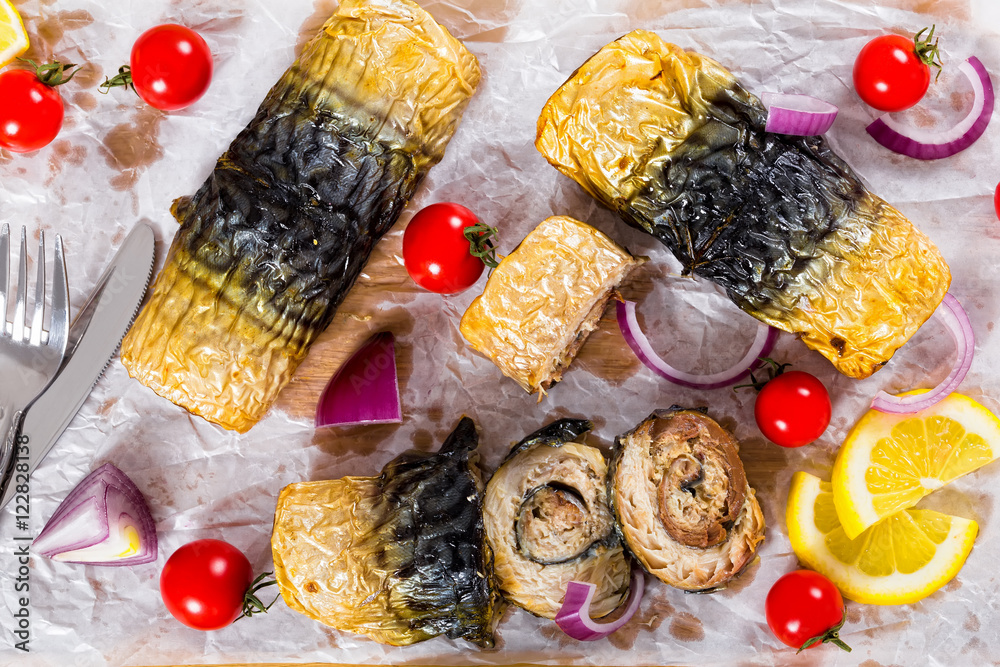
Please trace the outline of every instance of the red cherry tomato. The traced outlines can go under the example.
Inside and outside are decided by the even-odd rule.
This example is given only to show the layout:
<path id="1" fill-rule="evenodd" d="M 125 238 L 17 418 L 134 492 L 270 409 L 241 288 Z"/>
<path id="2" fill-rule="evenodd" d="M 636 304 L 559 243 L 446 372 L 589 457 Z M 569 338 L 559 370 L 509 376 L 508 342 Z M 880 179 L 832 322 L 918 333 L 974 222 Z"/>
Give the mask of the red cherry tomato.
<path id="1" fill-rule="evenodd" d="M 64 106 L 59 92 L 54 88 L 41 82 L 34 71 L 25 69 L 12 69 L 0 73 L 0 147 L 19 153 L 35 151 L 45 146 L 55 138 L 62 126 L 64 115 Z"/>
<path id="2" fill-rule="evenodd" d="M 831 419 L 832 407 L 828 392 L 823 384 L 811 374 L 801 371 L 787 371 L 767 382 L 756 398 L 754 411 L 756 422 L 763 435 L 771 441 L 783 447 L 799 447 L 813 442 L 825 431 Z"/>
<path id="3" fill-rule="evenodd" d="M 228 626 L 242 614 L 244 596 L 254 580 L 251 565 L 243 553 L 226 542 L 213 539 L 203 539 L 186 544 L 173 553 L 167 561 L 161 573 L 160 584 L 161 595 L 166 607 L 176 619 L 188 626 L 200 630 L 215 630 Z"/>
<path id="4" fill-rule="evenodd" d="M 468 209 L 455 203 L 435 203 L 421 210 L 410 221 L 404 233 L 402 249 L 404 264 L 411 278 L 424 289 L 441 294 L 453 294 L 466 290 L 478 280 L 484 269 L 484 262 L 470 253 L 471 244 L 464 234 L 465 229 L 478 224 L 478 218 Z"/>
<path id="5" fill-rule="evenodd" d="M 131 80 L 138 95 L 147 103 L 156 108 L 167 111 L 182 109 L 196 102 L 207 90 L 211 81 L 213 70 L 212 54 L 205 40 L 190 28 L 174 24 L 165 24 L 151 28 L 142 34 L 133 45 L 130 58 Z"/>
<path id="6" fill-rule="evenodd" d="M 887 112 L 896 112 L 912 107 L 926 94 L 930 81 L 930 65 L 941 67 L 937 62 L 937 42 L 932 28 L 926 38 L 922 38 L 925 31 L 921 30 L 913 40 L 899 35 L 884 35 L 874 38 L 863 47 L 856 58 L 853 70 L 853 78 L 855 89 L 864 102 L 876 109 Z"/>
<path id="7" fill-rule="evenodd" d="M 844 603 L 840 592 L 828 578 L 814 571 L 798 570 L 787 574 L 778 579 L 769 591 L 765 603 L 765 610 L 767 622 L 774 635 L 786 645 L 801 649 L 810 640 L 818 638 L 809 648 L 828 642 L 836 644 L 845 650 L 851 650 L 837 635 L 844 621 Z"/>
<path id="8" fill-rule="evenodd" d="M 1000 218 L 1000 185 L 999 183 L 995 191 L 994 200 L 995 210 L 999 220 Z"/>

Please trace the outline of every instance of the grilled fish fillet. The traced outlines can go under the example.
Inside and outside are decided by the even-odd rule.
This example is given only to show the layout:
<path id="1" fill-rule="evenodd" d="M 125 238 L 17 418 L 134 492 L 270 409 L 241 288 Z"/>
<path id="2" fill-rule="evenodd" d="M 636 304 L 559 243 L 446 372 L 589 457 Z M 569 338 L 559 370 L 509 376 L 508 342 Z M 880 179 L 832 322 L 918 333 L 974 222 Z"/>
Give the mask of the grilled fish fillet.
<path id="1" fill-rule="evenodd" d="M 593 584 L 597 587 L 589 609 L 592 616 L 599 617 L 609 614 L 625 601 L 629 590 L 630 566 L 616 531 L 606 495 L 607 466 L 603 453 L 597 448 L 574 441 L 594 426 L 586 420 L 561 419 L 529 435 L 514 447 L 488 483 L 483 507 L 484 523 L 488 542 L 494 555 L 494 572 L 498 587 L 508 600 L 538 616 L 554 619 L 561 607 L 570 580 Z"/>
<path id="2" fill-rule="evenodd" d="M 177 200 L 171 210 L 181 225 L 147 303 L 122 345 L 122 360 L 130 374 L 165 398 L 213 422 L 244 432 L 264 415 L 354 283 L 377 240 L 393 225 L 423 176 L 441 157 L 481 76 L 476 59 L 425 11 L 409 0 L 342 0 L 336 12 L 271 90 L 248 126 L 236 137 L 197 194 Z"/>
<path id="3" fill-rule="evenodd" d="M 936 309 L 950 286 L 950 270 L 932 242 L 891 205 L 867 191 L 853 171 L 818 137 L 795 137 L 764 132 L 767 111 L 756 97 L 744 90 L 733 75 L 714 60 L 667 43 L 652 32 L 637 30 L 606 46 L 586 62 L 549 98 L 538 120 L 536 147 L 553 165 L 630 224 L 655 236 L 674 253 L 686 272 L 718 282 L 741 309 L 765 323 L 796 335 L 830 360 L 840 372 L 862 379 L 882 367 Z"/>

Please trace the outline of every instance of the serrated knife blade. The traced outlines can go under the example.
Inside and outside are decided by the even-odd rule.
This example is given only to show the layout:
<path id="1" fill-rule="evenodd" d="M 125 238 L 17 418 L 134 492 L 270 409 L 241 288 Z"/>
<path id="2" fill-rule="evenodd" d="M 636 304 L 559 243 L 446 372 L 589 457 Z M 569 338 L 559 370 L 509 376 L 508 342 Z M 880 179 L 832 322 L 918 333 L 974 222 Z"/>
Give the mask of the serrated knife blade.
<path id="1" fill-rule="evenodd" d="M 155 254 L 155 239 L 152 229 L 146 223 L 139 223 L 127 236 L 99 280 L 90 298 L 70 327 L 66 359 L 57 376 L 26 412 L 22 423 L 17 461 L 24 462 L 25 447 L 29 474 L 36 468 L 73 419 L 116 353 L 121 342 L 134 320 L 146 292 L 153 269 Z M 0 502 L 1 509 L 14 497 L 15 484 L 9 484 Z"/>

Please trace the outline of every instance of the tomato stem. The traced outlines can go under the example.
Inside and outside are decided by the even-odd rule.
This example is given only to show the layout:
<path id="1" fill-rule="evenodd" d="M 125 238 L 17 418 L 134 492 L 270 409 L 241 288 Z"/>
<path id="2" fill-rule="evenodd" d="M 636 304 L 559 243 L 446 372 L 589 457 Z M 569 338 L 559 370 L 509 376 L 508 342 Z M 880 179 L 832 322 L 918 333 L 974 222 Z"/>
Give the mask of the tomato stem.
<path id="1" fill-rule="evenodd" d="M 102 93 L 107 94 L 114 87 L 124 87 L 126 90 L 130 88 L 136 93 L 132 77 L 131 69 L 129 65 L 123 65 L 118 69 L 118 74 L 110 79 L 106 77 L 105 81 L 99 87 Z"/>
<path id="2" fill-rule="evenodd" d="M 940 54 L 938 46 L 938 39 L 934 37 L 936 25 L 932 25 L 929 29 L 925 27 L 918 32 L 914 38 L 914 51 L 919 60 L 926 65 L 936 67 L 938 71 L 935 77 L 936 82 L 942 72 L 942 64 L 939 62 L 940 58 Z M 923 34 L 929 30 L 926 39 L 922 39 Z"/>
<path id="3" fill-rule="evenodd" d="M 839 632 L 842 628 L 846 620 L 846 606 L 843 608 L 841 621 L 835 626 L 831 628 L 824 633 L 808 640 L 798 649 L 797 653 L 801 653 L 804 650 L 818 643 L 832 643 L 847 652 L 852 652 L 852 648 L 839 637 Z"/>
<path id="4" fill-rule="evenodd" d="M 488 226 L 484 223 L 479 223 L 466 227 L 463 232 L 465 237 L 470 243 L 470 253 L 474 256 L 482 260 L 484 264 L 492 269 L 497 267 L 499 264 L 496 254 L 495 246 L 494 242 L 498 236 L 498 232 L 497 228 Z"/>
<path id="5" fill-rule="evenodd" d="M 55 61 L 47 64 L 39 65 L 34 60 L 23 58 L 17 59 L 29 64 L 34 71 L 37 78 L 40 82 L 50 87 L 55 87 L 63 84 L 71 80 L 79 70 L 80 66 L 73 64 L 65 64 Z"/>
<path id="6" fill-rule="evenodd" d="M 779 363 L 768 357 L 760 359 L 767 364 L 766 368 L 767 378 L 759 380 L 755 377 L 753 370 L 750 374 L 750 382 L 733 386 L 734 390 L 745 388 L 752 388 L 759 393 L 766 384 L 778 376 L 784 373 L 785 369 L 793 365 L 789 363 Z"/>
<path id="7" fill-rule="evenodd" d="M 266 613 L 281 596 L 280 592 L 270 604 L 264 605 L 257 595 L 257 592 L 262 589 L 277 584 L 275 579 L 264 581 L 265 578 L 273 575 L 273 572 L 264 572 L 255 578 L 246 592 L 244 597 L 242 614 L 233 621 L 234 623 L 239 620 L 245 617 L 250 617 L 259 613 Z"/>

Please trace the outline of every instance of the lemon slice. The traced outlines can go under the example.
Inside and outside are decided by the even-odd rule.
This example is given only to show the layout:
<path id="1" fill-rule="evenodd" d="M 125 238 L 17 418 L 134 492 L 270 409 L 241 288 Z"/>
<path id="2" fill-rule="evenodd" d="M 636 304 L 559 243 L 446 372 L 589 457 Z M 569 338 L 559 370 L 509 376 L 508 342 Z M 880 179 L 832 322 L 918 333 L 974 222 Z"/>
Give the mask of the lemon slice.
<path id="1" fill-rule="evenodd" d="M 835 512 L 832 485 L 802 471 L 793 475 L 786 511 L 786 519 L 792 548 L 802 563 L 828 577 L 847 598 L 863 603 L 888 605 L 913 603 L 929 595 L 951 580 L 963 566 L 972 548 L 978 529 L 977 522 L 928 510 L 910 509 L 893 514 L 865 531 L 854 541 L 847 537 Z"/>
<path id="2" fill-rule="evenodd" d="M 853 539 L 879 520 L 916 504 L 921 498 L 955 479 L 1000 457 L 1000 420 L 986 408 L 968 397 L 953 393 L 932 407 L 912 414 L 887 414 L 872 410 L 866 413 L 852 430 L 841 447 L 833 470 L 832 481 L 836 510 L 847 536 Z"/>
<path id="3" fill-rule="evenodd" d="M 28 49 L 29 43 L 27 34 L 19 14 L 9 0 L 0 0 L 0 67 L 5 65 Z"/>

